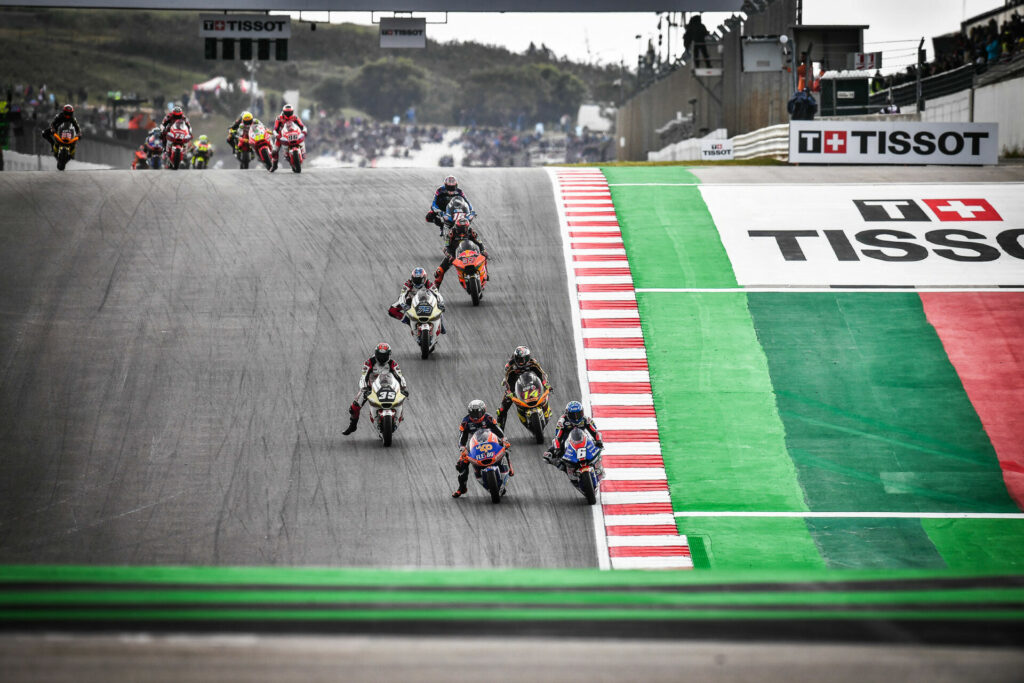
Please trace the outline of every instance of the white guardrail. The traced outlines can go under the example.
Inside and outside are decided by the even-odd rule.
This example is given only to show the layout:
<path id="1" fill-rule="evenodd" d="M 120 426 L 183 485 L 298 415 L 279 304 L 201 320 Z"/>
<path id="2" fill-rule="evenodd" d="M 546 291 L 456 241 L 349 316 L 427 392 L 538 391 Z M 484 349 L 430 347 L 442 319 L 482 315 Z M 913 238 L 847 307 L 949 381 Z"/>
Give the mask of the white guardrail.
<path id="1" fill-rule="evenodd" d="M 771 126 L 731 138 L 734 159 L 749 159 L 767 157 L 788 161 L 789 141 L 789 123 Z M 720 128 L 702 139 L 692 138 L 675 143 L 660 150 L 648 153 L 648 161 L 685 161 L 701 159 L 701 143 L 706 140 L 725 139 L 724 130 Z"/>

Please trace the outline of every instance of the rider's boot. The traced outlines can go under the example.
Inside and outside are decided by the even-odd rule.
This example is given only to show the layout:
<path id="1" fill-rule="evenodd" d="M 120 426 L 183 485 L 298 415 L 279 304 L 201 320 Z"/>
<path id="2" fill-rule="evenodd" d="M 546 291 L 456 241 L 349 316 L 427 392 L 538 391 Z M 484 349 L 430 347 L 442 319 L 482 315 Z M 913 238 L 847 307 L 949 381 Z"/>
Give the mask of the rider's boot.
<path id="1" fill-rule="evenodd" d="M 350 423 L 347 429 L 343 431 L 343 435 L 348 435 L 356 431 L 361 407 L 356 403 L 354 401 L 350 407 Z"/>
<path id="2" fill-rule="evenodd" d="M 499 407 L 496 413 L 495 418 L 496 422 L 504 433 L 505 427 L 505 423 L 507 419 L 507 414 L 508 410 L 503 407 Z"/>
<path id="3" fill-rule="evenodd" d="M 467 493 L 468 489 L 467 485 L 469 473 L 468 465 L 465 470 L 460 470 L 458 480 L 459 487 L 452 494 L 452 498 L 458 498 Z"/>
<path id="4" fill-rule="evenodd" d="M 443 278 L 446 272 L 439 266 L 435 271 L 434 275 L 434 279 L 435 287 L 439 288 L 442 282 Z"/>

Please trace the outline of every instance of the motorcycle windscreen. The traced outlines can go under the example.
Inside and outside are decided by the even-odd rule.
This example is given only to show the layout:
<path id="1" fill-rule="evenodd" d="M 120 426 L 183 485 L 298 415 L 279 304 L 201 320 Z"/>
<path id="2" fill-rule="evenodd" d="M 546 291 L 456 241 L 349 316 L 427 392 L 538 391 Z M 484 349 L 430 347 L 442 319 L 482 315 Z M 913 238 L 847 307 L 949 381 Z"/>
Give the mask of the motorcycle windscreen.
<path id="1" fill-rule="evenodd" d="M 518 378 L 515 385 L 515 393 L 518 398 L 523 401 L 529 403 L 537 400 L 543 392 L 543 385 L 537 374 L 531 371 L 527 371 Z"/>

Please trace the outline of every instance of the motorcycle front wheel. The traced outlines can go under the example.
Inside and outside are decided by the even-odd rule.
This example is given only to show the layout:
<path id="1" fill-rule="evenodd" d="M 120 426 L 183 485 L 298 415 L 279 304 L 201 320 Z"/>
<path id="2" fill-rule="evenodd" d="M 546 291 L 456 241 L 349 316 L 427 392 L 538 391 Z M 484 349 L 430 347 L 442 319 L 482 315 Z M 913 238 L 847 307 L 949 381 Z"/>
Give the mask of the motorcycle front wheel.
<path id="1" fill-rule="evenodd" d="M 473 306 L 479 305 L 481 296 L 480 280 L 474 276 L 466 282 L 466 288 L 471 298 Z"/>
<path id="2" fill-rule="evenodd" d="M 69 160 L 69 151 L 65 148 L 61 148 L 57 156 L 57 169 L 61 171 L 65 170 L 66 165 Z"/>
<path id="3" fill-rule="evenodd" d="M 380 418 L 379 427 L 382 437 L 384 447 L 390 447 L 392 443 L 393 427 L 393 418 L 389 415 L 385 415 Z"/>
<path id="4" fill-rule="evenodd" d="M 492 469 L 484 472 L 483 477 L 484 483 L 491 496 L 491 501 L 493 504 L 497 504 L 501 502 L 500 482 L 498 476 L 498 472 Z"/>
<path id="5" fill-rule="evenodd" d="M 544 440 L 543 423 L 542 416 L 536 412 L 530 415 L 528 429 L 533 434 L 536 444 L 542 444 Z"/>
<path id="6" fill-rule="evenodd" d="M 293 173 L 301 173 L 301 157 L 299 151 L 295 151 L 290 155 L 291 166 Z"/>
<path id="7" fill-rule="evenodd" d="M 583 494 L 586 500 L 589 505 L 596 505 L 596 490 L 595 490 L 593 473 L 589 471 L 587 472 L 581 473 L 579 482 L 580 486 L 580 490 Z"/>
<path id="8" fill-rule="evenodd" d="M 420 330 L 418 339 L 421 353 L 421 359 L 428 359 L 431 350 L 430 335 L 430 330 Z"/>

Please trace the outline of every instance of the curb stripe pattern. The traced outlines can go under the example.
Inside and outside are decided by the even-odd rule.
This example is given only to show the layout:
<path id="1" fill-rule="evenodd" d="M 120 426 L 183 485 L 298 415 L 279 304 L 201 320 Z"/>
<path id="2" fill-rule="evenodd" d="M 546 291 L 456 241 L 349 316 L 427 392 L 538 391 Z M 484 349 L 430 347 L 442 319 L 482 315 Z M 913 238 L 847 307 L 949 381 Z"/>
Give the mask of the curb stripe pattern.
<path id="1" fill-rule="evenodd" d="M 692 569 L 693 565 L 686 536 L 678 534 L 662 458 L 644 342 L 631 273 L 607 182 L 600 169 L 548 169 L 556 198 L 573 311 L 583 401 L 601 429 L 605 444 L 603 462 L 606 472 L 594 518 L 600 566 L 605 569 Z"/>

